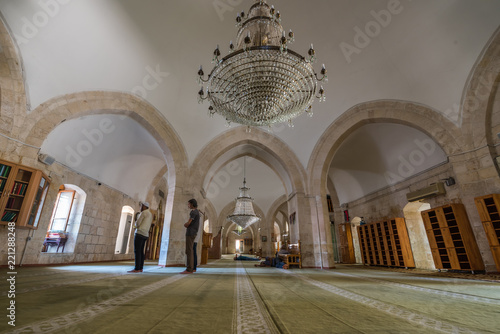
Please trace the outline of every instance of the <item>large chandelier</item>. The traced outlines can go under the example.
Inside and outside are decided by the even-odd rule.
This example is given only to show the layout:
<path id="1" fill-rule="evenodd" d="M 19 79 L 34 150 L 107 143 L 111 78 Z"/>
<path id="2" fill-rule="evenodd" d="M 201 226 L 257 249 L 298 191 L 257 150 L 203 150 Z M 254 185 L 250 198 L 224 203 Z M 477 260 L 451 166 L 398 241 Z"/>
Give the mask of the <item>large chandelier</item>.
<path id="1" fill-rule="evenodd" d="M 318 88 L 318 81 L 327 80 L 326 69 L 323 64 L 320 78 L 312 67 L 315 57 L 315 51 L 311 43 L 307 59 L 287 47 L 295 40 L 292 30 L 287 35 L 282 27 L 280 13 L 267 4 L 265 0 L 257 0 L 245 17 L 244 11 L 236 17 L 236 24 L 239 28 L 236 39 L 236 46 L 231 42 L 229 46 L 229 54 L 221 59 L 221 53 L 218 45 L 214 52 L 212 61 L 215 65 L 208 77 L 204 79 L 204 72 L 201 65 L 198 74 L 201 88 L 197 95 L 200 103 L 207 99 L 210 103 L 209 110 L 210 117 L 217 113 L 224 117 L 228 124 L 233 122 L 249 126 L 270 126 L 275 123 L 287 122 L 293 127 L 292 120 L 304 112 L 312 116 L 312 105 L 314 98 L 318 98 L 320 102 L 326 99 L 323 87 Z M 203 86 L 205 82 L 207 86 L 205 90 Z"/>
<path id="2" fill-rule="evenodd" d="M 236 202 L 234 211 L 232 215 L 227 216 L 227 220 L 233 222 L 239 226 L 243 229 L 259 221 L 261 218 L 255 214 L 252 204 L 253 200 L 248 194 L 249 188 L 246 187 L 246 179 L 245 175 L 246 165 L 246 159 L 244 162 L 244 176 L 243 187 L 239 188 L 240 192 L 239 196 L 236 198 Z"/>

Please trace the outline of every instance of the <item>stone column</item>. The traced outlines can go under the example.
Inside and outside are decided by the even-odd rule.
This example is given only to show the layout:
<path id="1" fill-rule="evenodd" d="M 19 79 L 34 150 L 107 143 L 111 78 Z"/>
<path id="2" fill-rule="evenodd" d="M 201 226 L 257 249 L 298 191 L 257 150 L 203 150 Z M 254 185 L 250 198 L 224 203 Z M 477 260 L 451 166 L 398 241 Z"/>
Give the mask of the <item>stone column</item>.
<path id="1" fill-rule="evenodd" d="M 264 257 L 268 256 L 270 257 L 274 256 L 272 248 L 271 234 L 273 231 L 274 226 L 273 226 L 263 217 L 261 221 L 260 222 L 260 229 L 261 227 L 260 234 L 261 242 L 260 244 L 262 248 L 262 256 Z M 264 235 L 267 239 L 266 243 L 265 241 L 263 243 L 262 238 Z"/>
<path id="2" fill-rule="evenodd" d="M 351 227 L 351 231 L 353 240 L 353 244 L 355 256 L 356 263 L 363 263 L 362 259 L 360 246 L 359 239 L 358 228 L 357 228 L 360 224 L 361 219 L 360 217 L 356 217 L 352 219 L 350 223 Z"/>
<path id="3" fill-rule="evenodd" d="M 186 261 L 185 254 L 185 230 L 184 223 L 187 222 L 189 211 L 187 207 L 187 201 L 194 196 L 183 193 L 182 188 L 173 186 L 169 188 L 167 199 L 164 225 L 162 235 L 159 263 L 160 266 L 180 266 L 185 265 Z"/>
<path id="4" fill-rule="evenodd" d="M 298 195 L 297 198 L 298 203 L 304 203 L 305 205 L 299 205 L 303 214 L 299 215 L 309 217 L 312 237 L 312 243 L 314 251 L 314 266 L 325 269 L 335 268 L 333 253 L 333 247 L 330 228 L 330 222 L 328 208 L 326 201 L 326 196 L 311 196 L 307 197 L 303 195 Z M 304 259 L 304 265 L 308 266 Z"/>

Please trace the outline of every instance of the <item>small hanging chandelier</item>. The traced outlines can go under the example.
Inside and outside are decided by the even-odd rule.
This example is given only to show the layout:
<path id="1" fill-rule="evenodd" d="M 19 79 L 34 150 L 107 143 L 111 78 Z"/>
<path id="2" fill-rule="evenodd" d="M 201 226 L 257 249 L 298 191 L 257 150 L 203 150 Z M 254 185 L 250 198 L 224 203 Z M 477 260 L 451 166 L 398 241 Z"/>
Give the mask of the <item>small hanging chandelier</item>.
<path id="1" fill-rule="evenodd" d="M 237 235 L 240 236 L 246 233 L 247 231 L 242 229 L 242 227 L 240 226 L 238 226 L 237 229 L 233 230 L 232 232 Z"/>
<path id="2" fill-rule="evenodd" d="M 239 187 L 240 195 L 236 199 L 236 203 L 234 211 L 232 215 L 227 216 L 227 220 L 233 222 L 239 226 L 243 229 L 259 221 L 261 218 L 255 214 L 252 203 L 253 199 L 246 193 L 251 189 L 246 187 L 246 158 L 244 161 L 244 176 L 243 187 Z"/>
<path id="3" fill-rule="evenodd" d="M 275 123 L 289 122 L 289 126 L 293 126 L 292 120 L 304 112 L 312 116 L 312 104 L 315 96 L 320 102 L 326 100 L 323 87 L 317 88 L 317 81 L 328 81 L 324 64 L 319 78 L 312 66 L 315 59 L 315 51 L 311 43 L 307 59 L 287 47 L 295 40 L 292 30 L 287 35 L 281 25 L 281 15 L 273 6 L 269 6 L 265 0 L 256 0 L 246 17 L 243 11 L 236 17 L 236 24 L 239 29 L 236 39 L 236 47 L 231 41 L 228 55 L 220 59 L 221 53 L 218 45 L 214 52 L 212 61 L 215 65 L 208 77 L 204 79 L 204 72 L 201 66 L 198 72 L 200 88 L 198 95 L 199 104 L 208 99 L 210 103 L 209 114 L 218 113 L 226 119 L 228 125 L 233 122 L 249 126 L 270 126 Z M 206 92 L 203 87 L 205 82 L 207 85 Z"/>

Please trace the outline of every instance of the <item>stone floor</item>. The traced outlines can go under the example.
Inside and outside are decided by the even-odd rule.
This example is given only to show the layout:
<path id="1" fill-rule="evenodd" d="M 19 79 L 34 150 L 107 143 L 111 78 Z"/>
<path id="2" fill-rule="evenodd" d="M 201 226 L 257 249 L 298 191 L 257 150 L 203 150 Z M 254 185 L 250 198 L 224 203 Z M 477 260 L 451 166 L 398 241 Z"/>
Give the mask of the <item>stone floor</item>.
<path id="1" fill-rule="evenodd" d="M 3 268 L 1 284 L 1 309 L 6 310 L 9 300 L 15 300 L 15 327 L 10 326 L 5 315 L 0 325 L 0 333 L 270 333 L 498 333 L 500 326 L 500 285 L 497 279 L 475 275 L 369 267 L 358 265 L 340 265 L 334 270 L 304 269 L 287 270 L 253 266 L 257 262 L 235 261 L 229 256 L 223 259 L 212 261 L 198 269 L 197 273 L 190 275 L 178 275 L 183 268 L 163 268 L 148 262 L 144 273 L 128 274 L 133 262 L 121 262 L 44 267 L 17 267 L 14 298 L 8 298 L 7 270 Z"/>

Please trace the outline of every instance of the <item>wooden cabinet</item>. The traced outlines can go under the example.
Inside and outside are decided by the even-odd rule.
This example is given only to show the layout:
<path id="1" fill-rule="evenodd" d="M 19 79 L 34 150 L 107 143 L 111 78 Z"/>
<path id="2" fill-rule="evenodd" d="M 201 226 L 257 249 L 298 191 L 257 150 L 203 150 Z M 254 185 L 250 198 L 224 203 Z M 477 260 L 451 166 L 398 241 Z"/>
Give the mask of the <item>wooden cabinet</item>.
<path id="1" fill-rule="evenodd" d="M 475 203 L 477 207 L 491 250 L 493 255 L 497 270 L 500 271 L 500 215 L 499 211 L 500 207 L 500 194 L 493 194 L 475 198 Z"/>
<path id="2" fill-rule="evenodd" d="M 351 224 L 349 223 L 339 224 L 339 229 L 338 227 L 339 232 L 340 246 L 341 259 L 341 263 L 352 264 L 356 263 L 354 249 L 352 233 Z"/>
<path id="3" fill-rule="evenodd" d="M 481 255 L 477 246 L 476 240 L 469 222 L 464 206 L 461 204 L 450 204 L 422 212 L 423 219 L 436 269 L 468 270 L 472 271 L 479 270 L 484 270 L 484 266 Z"/>
<path id="4" fill-rule="evenodd" d="M 212 233 L 207 233 L 202 229 L 201 228 L 202 238 L 202 252 L 200 264 L 207 264 L 209 256 L 208 257 L 209 252 L 209 248 L 211 248 L 212 244 Z"/>
<path id="5" fill-rule="evenodd" d="M 415 267 L 413 256 L 404 218 L 396 218 L 358 226 L 358 231 L 363 264 L 411 268 Z"/>
<path id="6" fill-rule="evenodd" d="M 39 170 L 1 160 L 0 161 L 0 224 L 6 225 L 10 222 L 15 222 L 17 227 L 37 228 L 39 219 L 50 183 L 48 177 Z"/>

